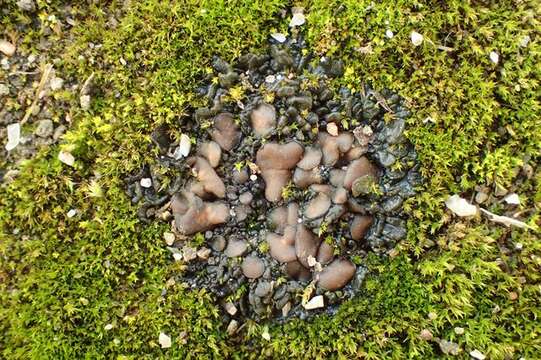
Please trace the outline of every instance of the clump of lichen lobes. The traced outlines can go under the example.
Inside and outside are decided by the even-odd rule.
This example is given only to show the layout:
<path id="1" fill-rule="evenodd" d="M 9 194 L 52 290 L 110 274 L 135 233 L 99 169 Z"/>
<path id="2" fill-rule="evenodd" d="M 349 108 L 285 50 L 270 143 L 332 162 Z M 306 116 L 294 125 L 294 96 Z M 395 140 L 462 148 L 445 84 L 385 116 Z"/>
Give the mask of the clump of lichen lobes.
<path id="1" fill-rule="evenodd" d="M 172 143 L 167 128 L 158 128 L 152 136 L 162 153 L 161 162 L 184 169 L 186 174 L 177 180 L 172 190 L 171 208 L 176 231 L 181 235 L 207 239 L 213 250 L 212 255 L 190 263 L 184 278 L 196 285 L 209 288 L 222 299 L 234 297 L 244 315 L 270 316 L 275 313 L 304 315 L 302 306 L 314 294 L 325 294 L 328 303 L 334 305 L 354 295 L 359 288 L 366 270 L 360 264 L 368 249 L 383 253 L 406 235 L 401 206 L 404 199 L 413 195 L 413 186 L 419 181 L 415 166 L 415 153 L 403 136 L 404 118 L 408 115 L 399 97 L 388 92 L 379 93 L 367 87 L 364 94 L 353 95 L 344 88 L 337 95 L 330 85 L 329 79 L 342 74 L 343 63 L 330 59 L 315 61 L 303 50 L 303 40 L 298 38 L 285 44 L 272 44 L 269 55 L 246 54 L 234 67 L 216 57 L 213 63 L 215 73 L 211 73 L 210 84 L 202 87 L 200 92 L 208 98 L 209 106 L 194 110 L 192 117 L 180 131 L 191 136 L 196 145 L 193 150 L 187 140 Z M 246 297 L 234 296 L 247 280 L 250 288 Z M 196 257 L 190 247 L 183 260 L 190 261 Z M 165 197 L 156 196 L 160 205 L 165 202 Z M 227 309 L 231 309 L 231 301 L 226 301 Z M 157 182 L 157 174 L 151 174 Z"/>

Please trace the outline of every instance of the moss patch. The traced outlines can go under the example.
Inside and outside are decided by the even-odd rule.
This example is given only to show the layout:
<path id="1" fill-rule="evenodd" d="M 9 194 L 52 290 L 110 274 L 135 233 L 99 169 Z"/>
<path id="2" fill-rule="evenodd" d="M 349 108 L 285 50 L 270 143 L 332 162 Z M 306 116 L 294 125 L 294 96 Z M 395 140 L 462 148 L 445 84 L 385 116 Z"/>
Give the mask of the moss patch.
<path id="1" fill-rule="evenodd" d="M 81 8 L 82 20 L 71 32 L 70 46 L 60 48 L 58 70 L 83 82 L 94 71 L 97 91 L 89 112 L 80 111 L 76 94 L 71 100 L 73 123 L 62 147 L 70 149 L 76 158 L 76 168 L 68 168 L 57 160 L 58 147 L 43 149 L 36 158 L 22 165 L 18 179 L 0 189 L 0 311 L 1 351 L 4 358 L 224 358 L 299 357 L 433 358 L 441 356 L 438 344 L 420 339 L 420 331 L 427 328 L 436 337 L 457 342 L 462 350 L 458 358 L 465 358 L 475 348 L 492 358 L 534 358 L 541 350 L 537 320 L 541 315 L 539 296 L 541 243 L 537 232 L 503 228 L 482 219 L 456 221 L 444 210 L 443 199 L 456 192 L 471 194 L 476 185 L 511 187 L 522 196 L 521 215 L 531 226 L 539 222 L 541 172 L 527 180 L 519 170 L 525 164 L 537 167 L 541 145 L 539 93 L 540 68 L 539 15 L 535 2 L 504 1 L 494 5 L 456 1 L 426 5 L 417 2 L 315 1 L 306 4 L 277 1 L 232 2 L 200 1 L 168 2 L 150 0 L 135 2 L 123 12 L 116 29 L 105 30 L 109 12 L 120 10 L 121 3 Z M 123 191 L 123 177 L 154 156 L 148 149 L 150 131 L 160 124 L 179 122 L 189 106 L 200 105 L 194 89 L 205 75 L 213 54 L 231 61 L 247 50 L 261 48 L 272 31 L 286 31 L 288 19 L 280 16 L 293 5 L 306 6 L 307 22 L 304 27 L 312 47 L 319 53 L 344 58 L 347 73 L 340 83 L 358 90 L 365 80 L 377 88 L 390 88 L 409 100 L 412 112 L 407 135 L 416 146 L 426 181 L 418 196 L 404 206 L 412 213 L 407 241 L 397 249 L 398 256 L 387 259 L 372 258 L 364 293 L 331 317 L 321 317 L 311 322 L 293 321 L 284 325 L 247 323 L 238 337 L 227 337 L 218 310 L 205 292 L 193 292 L 167 281 L 178 269 L 165 250 L 162 234 L 166 226 L 141 224 Z M 7 31 L 28 18 L 10 1 L 8 14 L 1 15 Z M 22 46 L 31 50 L 40 28 L 27 25 L 29 30 Z M 53 15 L 61 5 L 39 1 L 39 14 Z M 160 330 L 172 336 L 172 349 L 159 349 L 158 338 Z M 409 37 L 413 29 L 424 36 L 423 45 L 414 48 Z M 489 58 L 491 50 L 500 54 L 500 62 L 494 65 Z M 79 212 L 73 219 L 65 216 L 72 207 Z M 104 43 L 101 48 L 90 49 L 87 42 Z M 465 335 L 456 335 L 454 327 L 464 327 Z M 532 40 L 524 47 L 520 42 L 527 34 Z M 391 40 L 384 35 L 389 28 L 395 34 Z M 501 211 L 502 204 L 493 204 L 491 211 Z M 268 328 L 270 341 L 260 336 Z"/>

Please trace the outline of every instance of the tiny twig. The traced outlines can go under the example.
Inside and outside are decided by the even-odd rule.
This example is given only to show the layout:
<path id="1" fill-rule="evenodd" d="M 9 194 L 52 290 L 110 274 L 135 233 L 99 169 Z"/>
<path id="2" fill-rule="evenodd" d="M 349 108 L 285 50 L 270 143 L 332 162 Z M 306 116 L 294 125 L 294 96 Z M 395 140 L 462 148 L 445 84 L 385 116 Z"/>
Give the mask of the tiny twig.
<path id="1" fill-rule="evenodd" d="M 43 73 L 36 91 L 34 99 L 31 105 L 26 111 L 24 118 L 20 121 L 21 125 L 25 123 L 29 118 L 32 113 L 34 108 L 39 100 L 39 98 L 40 94 L 44 87 L 48 79 L 53 68 L 53 64 L 46 64 L 44 67 Z"/>

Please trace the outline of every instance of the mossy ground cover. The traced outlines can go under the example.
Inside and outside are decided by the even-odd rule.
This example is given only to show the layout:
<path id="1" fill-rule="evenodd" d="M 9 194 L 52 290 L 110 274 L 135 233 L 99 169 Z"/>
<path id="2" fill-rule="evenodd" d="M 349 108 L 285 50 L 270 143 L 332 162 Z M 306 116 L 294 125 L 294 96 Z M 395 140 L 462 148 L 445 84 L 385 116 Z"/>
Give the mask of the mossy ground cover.
<path id="1" fill-rule="evenodd" d="M 247 2 L 136 0 L 123 11 L 116 29 L 107 29 L 108 14 L 123 5 L 117 1 L 80 6 L 81 22 L 70 32 L 71 40 L 55 49 L 63 61 L 54 65 L 82 83 L 93 72 L 97 90 L 90 111 L 79 110 L 77 95 L 71 98 L 73 123 L 61 146 L 43 149 L 34 159 L 24 163 L 15 181 L 0 188 L 0 304 L 0 350 L 4 358 L 67 358 L 347 358 L 444 358 L 436 342 L 421 339 L 421 330 L 427 329 L 436 337 L 458 343 L 462 351 L 456 358 L 468 358 L 471 350 L 478 349 L 492 359 L 536 359 L 541 352 L 539 333 L 541 244 L 537 228 L 541 203 L 541 173 L 538 167 L 541 144 L 539 92 L 541 49 L 539 42 L 539 9 L 535 1 L 468 2 L 364 1 L 316 1 L 292 3 L 277 0 Z M 164 248 L 164 224 L 142 224 L 124 192 L 124 176 L 155 156 L 150 147 L 150 132 L 160 124 L 174 125 L 191 106 L 200 105 L 195 89 L 208 70 L 213 55 L 232 61 L 248 50 L 260 51 L 273 31 L 287 32 L 289 8 L 295 5 L 306 7 L 307 23 L 302 27 L 315 53 L 343 58 L 347 65 L 339 84 L 358 90 L 364 81 L 379 89 L 390 88 L 408 100 L 412 112 L 407 133 L 418 152 L 425 183 L 415 198 L 405 204 L 410 217 L 408 238 L 389 258 L 370 256 L 370 273 L 361 297 L 342 306 L 338 314 L 307 321 L 295 320 L 282 324 L 248 322 L 236 337 L 227 336 L 218 309 L 204 290 L 188 291 L 180 284 L 165 284 L 180 269 Z M 465 220 L 453 218 L 443 204 L 450 194 L 472 195 L 476 185 L 509 188 L 521 195 L 522 218 L 535 230 L 509 229 L 480 218 Z M 2 17 L 5 30 L 30 19 L 9 2 L 12 11 Z M 38 1 L 43 26 L 61 4 Z M 68 149 L 77 157 L 74 169 L 64 165 L 56 158 L 61 148 Z M 39 22 L 25 36 L 20 47 L 30 50 L 40 30 Z M 172 336 L 173 347 L 161 350 L 157 340 L 160 330 Z M 409 35 L 414 30 L 425 36 L 422 46 L 413 46 Z M 532 177 L 526 178 L 520 170 L 527 163 L 535 169 Z M 488 209 L 501 214 L 504 205 L 495 201 Z M 498 65 L 489 60 L 491 50 L 500 54 Z M 72 207 L 79 211 L 75 218 L 65 216 Z M 454 327 L 464 327 L 464 335 L 456 335 Z M 520 46 L 525 35 L 531 39 L 527 46 Z M 387 29 L 394 31 L 394 38 L 384 36 Z M 270 341 L 260 336 L 268 329 Z M 88 42 L 104 45 L 91 49 Z"/>

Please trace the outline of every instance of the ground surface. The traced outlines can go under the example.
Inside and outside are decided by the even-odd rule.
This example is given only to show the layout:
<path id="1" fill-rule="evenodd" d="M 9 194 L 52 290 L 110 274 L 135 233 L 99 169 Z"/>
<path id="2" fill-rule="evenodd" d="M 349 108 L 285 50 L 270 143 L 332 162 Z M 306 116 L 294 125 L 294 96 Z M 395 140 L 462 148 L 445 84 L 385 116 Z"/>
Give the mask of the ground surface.
<path id="1" fill-rule="evenodd" d="M 0 350 L 3 358 L 264 358 L 341 358 L 468 358 L 474 349 L 492 359 L 536 359 L 541 351 L 539 333 L 541 244 L 538 231 L 541 196 L 539 93 L 541 50 L 539 43 L 539 12 L 535 1 L 470 2 L 456 1 L 425 4 L 412 1 L 321 1 L 290 3 L 281 1 L 241 2 L 196 1 L 166 2 L 153 0 L 96 2 L 65 7 L 60 1 L 37 1 L 36 11 L 21 10 L 13 0 L 1 3 L 1 38 L 17 44 L 16 54 L 6 61 L 3 53 L 0 80 L 10 91 L 0 97 L 3 145 L 7 125 L 21 120 L 31 104 L 46 64 L 54 64 L 55 75 L 65 80 L 62 88 L 44 95 L 21 129 L 27 140 L 9 154 L 2 149 L 0 199 Z M 123 177 L 155 155 L 149 149 L 151 131 L 161 123 L 173 124 L 188 106 L 200 105 L 195 89 L 207 71 L 213 54 L 232 61 L 245 51 L 261 49 L 272 31 L 286 32 L 293 5 L 304 6 L 307 20 L 303 27 L 311 47 L 319 54 L 340 57 L 347 63 L 345 75 L 339 82 L 354 89 L 369 81 L 376 88 L 390 88 L 408 100 L 412 113 L 406 134 L 418 151 L 426 184 L 405 207 L 410 213 L 408 238 L 387 258 L 372 257 L 363 295 L 343 305 L 337 316 L 321 316 L 310 322 L 295 320 L 282 325 L 270 323 L 246 323 L 235 336 L 228 336 L 210 296 L 203 291 L 191 292 L 167 280 L 179 270 L 164 245 L 162 224 L 143 225 L 125 194 Z M 444 201 L 456 192 L 471 201 L 479 190 L 489 195 L 481 206 L 501 215 L 516 215 L 535 229 L 507 228 L 480 217 L 456 218 L 445 208 Z M 63 135 L 43 141 L 32 134 L 44 118 L 68 129 Z M 81 108 L 81 87 L 94 72 L 90 108 Z M 59 151 L 71 152 L 76 160 L 72 168 L 58 160 Z M 518 193 L 522 204 L 513 207 L 502 200 L 506 193 Z M 160 349 L 159 332 L 171 335 L 172 348 Z M 423 44 L 414 46 L 410 35 L 413 30 L 423 35 Z M 443 341 L 457 344 L 458 355 L 444 355 L 454 348 Z M 22 65 L 35 55 L 35 66 Z"/>

